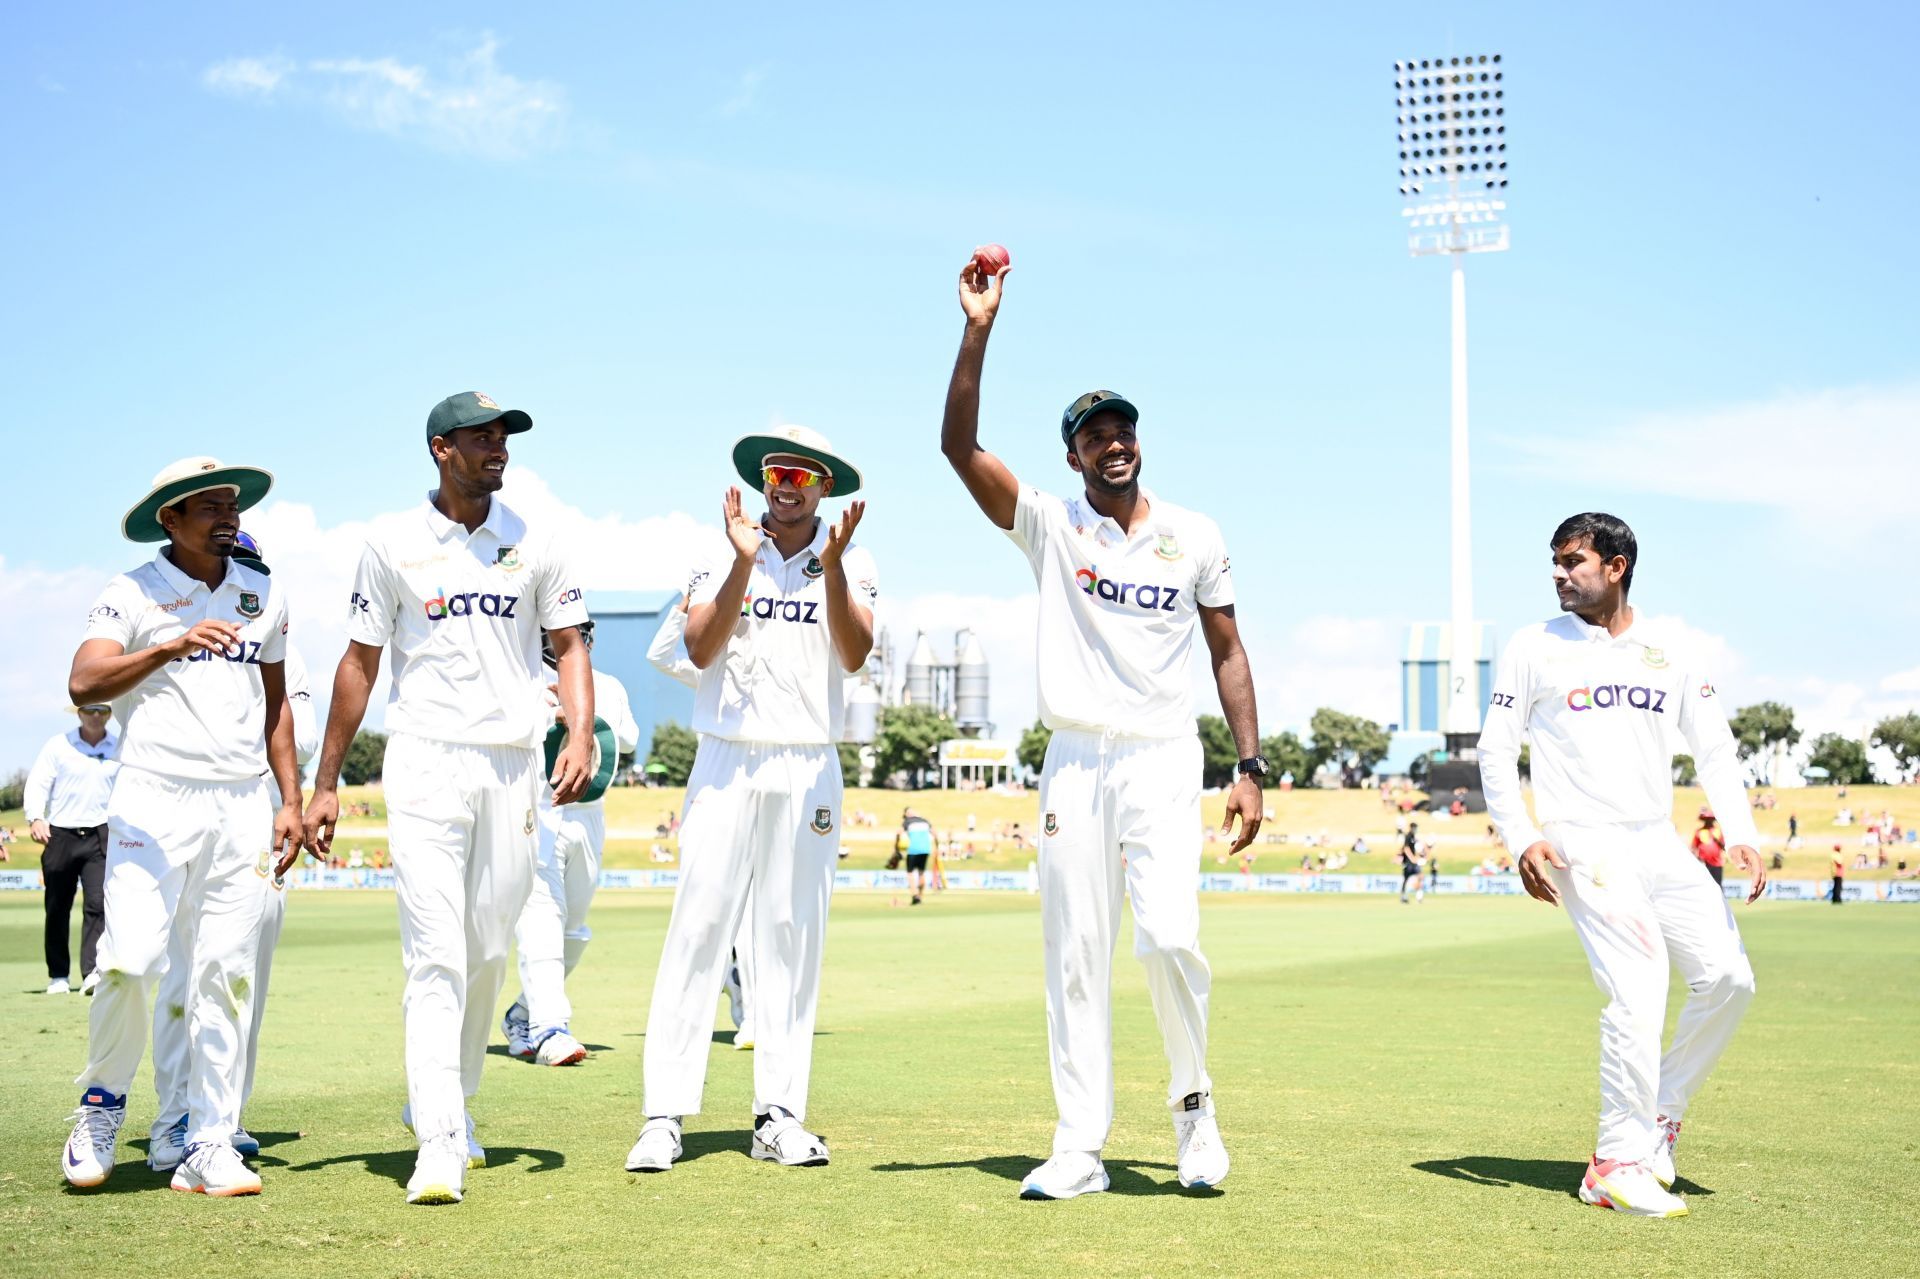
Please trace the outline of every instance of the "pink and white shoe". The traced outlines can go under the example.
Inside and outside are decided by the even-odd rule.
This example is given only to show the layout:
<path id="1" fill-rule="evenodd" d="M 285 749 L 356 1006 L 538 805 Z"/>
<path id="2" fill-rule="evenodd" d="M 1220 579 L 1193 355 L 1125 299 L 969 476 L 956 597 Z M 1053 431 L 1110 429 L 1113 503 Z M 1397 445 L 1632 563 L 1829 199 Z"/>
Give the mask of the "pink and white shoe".
<path id="1" fill-rule="evenodd" d="M 1671 1189 L 1676 1179 L 1674 1152 L 1682 1126 L 1682 1121 L 1661 1116 L 1658 1121 L 1660 1131 L 1659 1138 L 1653 1156 L 1646 1162 L 1650 1172 L 1663 1187 Z"/>
<path id="2" fill-rule="evenodd" d="M 1615 1160 L 1599 1160 L 1596 1155 L 1590 1162 L 1579 1190 L 1579 1199 L 1587 1204 L 1639 1216 L 1666 1218 L 1688 1215 L 1688 1208 L 1684 1200 L 1662 1187 L 1644 1163 Z"/>

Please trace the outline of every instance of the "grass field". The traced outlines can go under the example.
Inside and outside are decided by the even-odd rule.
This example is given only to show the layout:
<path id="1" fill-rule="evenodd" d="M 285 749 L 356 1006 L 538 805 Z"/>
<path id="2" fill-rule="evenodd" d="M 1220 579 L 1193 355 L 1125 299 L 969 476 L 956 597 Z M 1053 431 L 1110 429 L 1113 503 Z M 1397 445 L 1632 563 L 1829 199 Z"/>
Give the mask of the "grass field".
<path id="1" fill-rule="evenodd" d="M 1920 1034 L 1920 912 L 1902 907 L 1765 902 L 1740 914 L 1761 991 L 1745 1026 L 1690 1115 L 1679 1166 L 1694 1215 L 1678 1221 L 1637 1221 L 1583 1207 L 1571 1196 L 1594 1134 L 1597 994 L 1563 915 L 1525 900 L 1208 897 L 1203 936 L 1215 970 L 1211 1067 L 1234 1170 L 1220 1194 L 1178 1190 L 1161 1060 L 1140 972 L 1123 937 L 1116 967 L 1118 1119 L 1107 1153 L 1115 1192 L 1061 1204 L 1018 1201 L 1017 1179 L 1047 1153 L 1051 1132 L 1036 903 L 1023 895 L 944 896 L 911 911 L 880 895 L 844 894 L 834 901 L 811 1116 L 834 1150 L 829 1169 L 778 1169 L 746 1157 L 751 1059 L 716 1042 L 705 1114 L 688 1122 L 688 1160 L 668 1174 L 640 1178 L 620 1167 L 638 1122 L 642 1030 L 669 897 L 606 892 L 595 905 L 596 940 L 573 984 L 577 1030 L 596 1054 L 580 1068 L 547 1070 L 494 1055 L 475 1111 L 491 1155 L 462 1206 L 428 1211 L 402 1203 L 413 1151 L 395 1116 L 403 1099 L 396 908 L 390 894 L 303 894 L 291 902 L 250 1126 L 264 1139 L 262 1197 L 224 1202 L 173 1194 L 140 1162 L 153 1106 L 145 1070 L 134 1092 L 120 1170 L 102 1193 L 69 1192 L 57 1168 L 84 1048 L 87 1000 L 40 996 L 38 895 L 0 899 L 0 1124 L 0 1275 L 77 1277 L 138 1272 L 358 1276 L 714 1274 L 1013 1275 L 1912 1275 L 1920 1239 L 1910 1188 L 1920 1169 L 1911 1066 Z"/>

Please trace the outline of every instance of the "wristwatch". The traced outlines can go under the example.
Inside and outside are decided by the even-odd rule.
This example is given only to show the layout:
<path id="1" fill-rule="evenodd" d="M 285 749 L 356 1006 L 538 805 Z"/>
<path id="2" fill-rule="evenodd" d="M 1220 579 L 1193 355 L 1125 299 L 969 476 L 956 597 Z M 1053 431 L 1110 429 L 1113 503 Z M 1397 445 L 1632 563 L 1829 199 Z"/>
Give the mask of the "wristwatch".
<path id="1" fill-rule="evenodd" d="M 1238 771 L 1241 775 L 1250 776 L 1257 780 L 1262 780 L 1269 776 L 1271 772 L 1270 766 L 1264 756 L 1256 755 L 1250 758 L 1241 760 L 1238 765 Z"/>

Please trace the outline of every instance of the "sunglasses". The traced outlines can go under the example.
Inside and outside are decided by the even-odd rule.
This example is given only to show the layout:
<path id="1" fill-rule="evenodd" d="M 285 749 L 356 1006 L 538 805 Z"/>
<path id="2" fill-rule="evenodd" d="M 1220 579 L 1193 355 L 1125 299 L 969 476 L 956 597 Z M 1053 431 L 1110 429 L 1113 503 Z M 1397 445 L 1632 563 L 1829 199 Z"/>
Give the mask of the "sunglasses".
<path id="1" fill-rule="evenodd" d="M 766 484 L 776 487 L 790 483 L 797 488 L 806 488 L 818 485 L 825 476 L 821 473 L 804 467 L 783 465 L 768 465 L 763 468 L 763 477 Z"/>

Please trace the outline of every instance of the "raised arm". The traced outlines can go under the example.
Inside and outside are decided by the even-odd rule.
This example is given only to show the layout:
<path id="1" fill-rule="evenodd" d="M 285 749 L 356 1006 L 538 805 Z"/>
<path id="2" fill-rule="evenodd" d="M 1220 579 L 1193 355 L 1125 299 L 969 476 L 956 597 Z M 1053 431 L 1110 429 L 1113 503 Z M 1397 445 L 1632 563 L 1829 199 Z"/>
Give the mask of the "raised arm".
<path id="1" fill-rule="evenodd" d="M 849 580 L 843 558 L 851 542 L 852 534 L 863 516 L 866 503 L 855 499 L 828 531 L 828 541 L 819 558 L 824 571 L 829 631 L 836 657 L 845 672 L 856 672 L 864 666 L 873 646 L 873 616 L 869 599 L 858 599 Z"/>
<path id="2" fill-rule="evenodd" d="M 984 513 L 1002 530 L 1013 529 L 1018 495 L 1018 482 L 1005 464 L 978 444 L 980 385 L 988 339 L 1002 296 L 1004 278 L 1011 268 L 1003 268 L 997 276 L 983 275 L 976 260 L 970 259 L 959 276 L 959 297 L 967 319 L 947 395 L 942 427 L 941 450 Z"/>
<path id="3" fill-rule="evenodd" d="M 685 641 L 689 658 L 695 667 L 704 671 L 720 658 L 737 624 L 754 564 L 764 535 L 759 526 L 745 515 L 740 489 L 731 486 L 723 500 L 723 520 L 727 536 L 734 553 L 727 572 L 710 601 L 689 604 Z"/>

